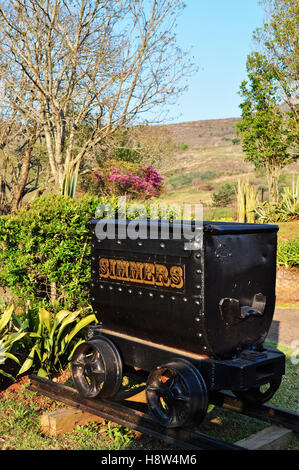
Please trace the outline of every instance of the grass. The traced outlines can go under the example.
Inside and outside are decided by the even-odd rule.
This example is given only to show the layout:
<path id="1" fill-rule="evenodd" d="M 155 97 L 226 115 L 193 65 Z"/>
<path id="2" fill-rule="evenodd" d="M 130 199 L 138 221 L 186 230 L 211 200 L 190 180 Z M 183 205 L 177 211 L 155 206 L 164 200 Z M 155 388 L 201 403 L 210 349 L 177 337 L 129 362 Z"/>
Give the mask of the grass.
<path id="1" fill-rule="evenodd" d="M 103 424 L 93 423 L 83 426 L 79 426 L 72 432 L 54 437 L 47 436 L 42 433 L 40 427 L 40 417 L 42 413 L 52 411 L 64 405 L 27 390 L 28 382 L 25 382 L 17 391 L 7 391 L 3 393 L 0 402 L 0 449 L 31 450 L 123 450 L 127 449 L 160 450 L 173 448 L 159 441 L 140 434 L 124 427 L 107 422 Z M 236 442 L 268 426 L 267 423 L 210 405 L 205 419 L 199 427 L 199 431 L 229 442 Z M 270 403 L 276 406 L 293 411 L 298 411 L 299 382 L 298 378 L 298 366 L 292 363 L 291 358 L 293 350 L 279 345 L 279 349 L 285 353 L 287 358 L 286 367 L 286 374 L 283 379 L 282 385 Z M 299 449 L 298 441 L 294 438 L 288 449 Z M 276 347 L 272 342 L 267 344 Z"/>

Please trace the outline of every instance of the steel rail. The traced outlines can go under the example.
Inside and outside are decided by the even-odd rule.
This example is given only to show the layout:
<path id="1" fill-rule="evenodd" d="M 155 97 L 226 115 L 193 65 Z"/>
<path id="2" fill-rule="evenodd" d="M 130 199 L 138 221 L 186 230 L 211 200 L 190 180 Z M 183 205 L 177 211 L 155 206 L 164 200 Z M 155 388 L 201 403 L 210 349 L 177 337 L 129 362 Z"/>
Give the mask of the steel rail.
<path id="1" fill-rule="evenodd" d="M 291 411 L 281 409 L 267 404 L 257 405 L 250 405 L 246 404 L 241 400 L 230 394 L 225 392 L 214 392 L 210 394 L 209 399 L 210 403 L 214 404 L 222 408 L 237 412 L 263 421 L 267 421 L 273 424 L 279 425 L 299 433 L 299 414 Z"/>
<path id="2" fill-rule="evenodd" d="M 133 402 L 128 402 L 129 407 L 115 401 L 91 399 L 85 398 L 78 393 L 78 391 L 72 388 L 34 375 L 29 376 L 31 382 L 29 389 L 53 399 L 64 403 L 70 406 L 90 413 L 140 432 L 153 438 L 156 438 L 176 447 L 189 450 L 243 450 L 243 448 L 234 444 L 227 443 L 204 434 L 196 432 L 187 428 L 170 428 L 166 429 L 161 426 L 149 415 L 141 411 L 132 408 Z"/>
<path id="3" fill-rule="evenodd" d="M 299 431 L 299 415 L 298 413 L 283 409 L 268 404 L 254 405 L 250 405 L 245 403 L 240 399 L 229 393 L 220 391 L 222 392 L 210 392 L 209 397 L 209 403 L 213 404 L 219 407 L 242 414 L 286 428 L 298 433 Z M 141 380 L 146 381 L 146 376 L 141 370 L 139 374 L 130 370 L 129 375 L 135 377 L 135 380 Z"/>

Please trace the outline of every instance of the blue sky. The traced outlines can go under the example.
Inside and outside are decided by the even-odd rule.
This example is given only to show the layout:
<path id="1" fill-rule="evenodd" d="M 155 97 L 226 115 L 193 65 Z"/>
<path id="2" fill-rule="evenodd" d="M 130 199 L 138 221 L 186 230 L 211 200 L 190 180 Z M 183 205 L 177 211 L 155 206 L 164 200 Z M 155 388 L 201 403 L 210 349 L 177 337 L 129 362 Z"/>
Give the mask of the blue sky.
<path id="1" fill-rule="evenodd" d="M 240 84 L 246 77 L 246 63 L 247 55 L 255 48 L 252 39 L 252 34 L 255 29 L 262 26 L 264 14 L 263 8 L 259 5 L 258 0 L 185 0 L 186 7 L 182 15 L 178 18 L 177 37 L 178 44 L 185 50 L 192 46 L 192 53 L 198 72 L 189 79 L 189 91 L 180 98 L 175 106 L 170 107 L 170 115 L 175 122 L 195 121 L 205 119 L 216 119 L 240 116 L 240 97 L 238 93 Z"/>

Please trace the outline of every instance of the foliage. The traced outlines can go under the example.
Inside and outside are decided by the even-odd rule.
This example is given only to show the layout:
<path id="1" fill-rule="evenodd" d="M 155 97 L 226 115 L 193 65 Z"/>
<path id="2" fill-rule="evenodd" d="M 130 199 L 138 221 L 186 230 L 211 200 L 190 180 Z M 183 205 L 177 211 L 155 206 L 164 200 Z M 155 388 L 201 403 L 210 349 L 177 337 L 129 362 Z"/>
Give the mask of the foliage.
<path id="1" fill-rule="evenodd" d="M 212 170 L 207 170 L 201 173 L 200 174 L 200 179 L 202 180 L 209 179 L 213 179 L 217 177 L 221 176 L 222 173 L 220 172 L 216 172 Z"/>
<path id="2" fill-rule="evenodd" d="M 276 204 L 272 204 L 267 201 L 261 204 L 256 207 L 256 213 L 260 222 L 283 222 L 291 220 L 299 220 L 299 175 L 297 181 L 293 180 L 292 187 L 284 187 L 282 192 L 277 203 Z"/>
<path id="3" fill-rule="evenodd" d="M 171 186 L 175 189 L 178 187 L 187 185 L 191 183 L 195 177 L 196 177 L 194 173 L 184 173 L 186 174 L 181 174 L 175 175 L 171 177 L 170 182 Z"/>
<path id="4" fill-rule="evenodd" d="M 298 135 L 299 129 L 298 82 L 299 58 L 298 50 L 299 36 L 299 17 L 298 0 L 263 0 L 266 15 L 263 27 L 256 30 L 254 36 L 259 48 L 265 56 L 267 61 L 275 73 L 276 77 L 280 101 L 286 103 L 294 124 L 296 134 Z"/>
<path id="5" fill-rule="evenodd" d="M 65 172 L 63 183 L 62 192 L 63 195 L 68 196 L 73 198 L 75 195 L 77 184 L 79 169 L 79 161 L 74 167 L 70 167 L 70 166 L 66 167 Z"/>
<path id="6" fill-rule="evenodd" d="M 23 208 L 17 214 L 1 216 L 0 221 L 0 284 L 7 286 L 19 301 L 37 307 L 51 305 L 57 310 L 61 307 L 73 310 L 78 307 L 87 305 L 89 301 L 91 235 L 87 224 L 93 217 L 104 217 L 107 213 L 95 210 L 99 207 L 108 205 L 117 217 L 118 197 L 100 197 L 86 196 L 82 198 L 72 198 L 60 195 L 48 195 L 36 199 L 29 208 Z M 130 211 L 127 203 L 127 218 L 131 219 L 141 217 L 139 204 L 133 204 Z M 149 208 L 146 204 L 141 209 L 149 216 Z"/>
<path id="7" fill-rule="evenodd" d="M 224 206 L 222 207 L 229 205 L 232 201 L 236 191 L 235 184 L 228 183 L 224 183 L 219 187 L 218 191 L 213 193 L 212 197 L 213 205 L 217 207 Z"/>
<path id="8" fill-rule="evenodd" d="M 242 146 L 245 153 L 245 161 L 253 163 L 256 169 L 264 169 L 267 177 L 269 190 L 270 200 L 275 202 L 278 198 L 278 181 L 280 172 L 282 168 L 296 160 L 299 156 L 292 150 L 292 146 L 296 140 L 292 120 L 288 113 L 281 110 L 279 104 L 278 89 L 276 73 L 263 55 L 259 53 L 252 53 L 247 60 L 247 70 L 249 81 L 243 81 L 241 85 L 240 91 L 243 101 L 240 106 L 242 111 L 242 116 L 241 121 L 237 124 L 238 132 L 242 137 Z"/>
<path id="9" fill-rule="evenodd" d="M 12 305 L 5 310 L 4 310 L 0 316 L 0 366 L 5 363 L 6 359 L 10 359 L 19 364 L 20 364 L 19 360 L 15 354 L 16 350 L 16 346 L 19 342 L 26 334 L 25 329 L 26 325 L 18 321 L 17 317 L 13 316 L 14 305 Z M 14 377 L 8 373 L 0 367 L 0 374 L 14 380 Z"/>
<path id="10" fill-rule="evenodd" d="M 148 166 L 146 167 L 139 167 L 133 172 L 127 172 L 125 173 L 118 168 L 109 168 L 100 173 L 96 171 L 95 176 L 104 189 L 114 195 L 126 195 L 141 199 L 146 199 L 158 196 L 161 192 L 163 188 L 162 182 L 163 178 L 155 168 Z"/>
<path id="11" fill-rule="evenodd" d="M 171 157 L 177 150 L 177 144 L 172 140 L 172 136 L 169 130 L 163 126 L 154 126 L 126 126 L 122 127 L 116 131 L 97 147 L 95 156 L 98 165 L 101 167 L 106 165 L 112 167 L 112 161 L 116 160 L 120 166 L 124 162 L 133 163 L 140 166 L 157 166 L 161 161 Z"/>
<path id="12" fill-rule="evenodd" d="M 191 172 L 174 175 L 170 178 L 170 183 L 174 189 L 178 187 L 187 185 L 191 183 L 196 179 L 198 179 L 198 178 L 203 181 L 213 179 L 221 175 L 222 173 L 211 170 L 207 170 L 202 172 L 198 171 L 193 171 Z"/>
<path id="13" fill-rule="evenodd" d="M 292 239 L 285 241 L 279 241 L 277 249 L 277 264 L 282 265 L 286 267 L 299 267 L 299 239 Z"/>
<path id="14" fill-rule="evenodd" d="M 90 236 L 87 222 L 93 217 L 97 206 L 108 201 L 106 198 L 85 197 L 81 199 L 73 199 L 57 195 L 49 195 L 36 199 L 29 208 L 24 208 L 14 215 L 8 215 L 0 217 L 0 242 L 1 246 L 0 259 L 0 283 L 5 284 L 19 298 L 36 303 L 41 302 L 47 303 L 51 302 L 72 308 L 77 305 L 84 305 L 88 302 L 90 273 L 89 261 L 90 249 Z"/>
<path id="15" fill-rule="evenodd" d="M 19 371 L 20 375 L 32 368 L 38 371 L 38 375 L 43 376 L 59 372 L 65 368 L 70 360 L 76 347 L 85 340 L 77 338 L 78 333 L 86 326 L 92 322 L 96 321 L 95 314 L 90 314 L 80 319 L 81 309 L 73 312 L 62 310 L 55 314 L 52 314 L 41 307 L 38 312 L 38 317 L 31 320 L 34 325 L 33 331 L 29 331 L 29 336 L 34 339 L 34 344 L 32 348 Z"/>
<path id="16" fill-rule="evenodd" d="M 184 143 L 182 143 L 180 148 L 182 149 L 180 150 L 187 150 L 188 148 L 188 144 Z"/>

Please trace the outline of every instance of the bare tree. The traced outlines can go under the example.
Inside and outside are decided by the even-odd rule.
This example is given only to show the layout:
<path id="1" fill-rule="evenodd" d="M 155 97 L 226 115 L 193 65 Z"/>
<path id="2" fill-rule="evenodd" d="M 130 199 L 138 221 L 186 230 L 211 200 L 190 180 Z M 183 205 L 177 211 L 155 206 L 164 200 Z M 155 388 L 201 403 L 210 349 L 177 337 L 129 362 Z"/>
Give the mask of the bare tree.
<path id="1" fill-rule="evenodd" d="M 171 101 L 186 88 L 185 78 L 193 68 L 189 60 L 176 45 L 175 28 L 177 17 L 183 6 L 181 1 L 173 0 L 4 0 L 0 8 L 0 78 L 5 86 L 5 92 L 18 107 L 18 111 L 33 121 L 44 137 L 51 170 L 57 187 L 63 191 L 66 179 L 76 171 L 84 156 L 115 131 L 125 125 L 142 122 L 145 112 L 147 117 L 152 113 L 151 122 L 158 122 L 158 116 L 153 112 Z M 21 92 L 26 76 L 26 93 Z"/>
<path id="2" fill-rule="evenodd" d="M 12 108 L 1 114 L 0 125 L 0 213 L 6 213 L 18 209 L 25 194 L 35 190 L 39 184 L 39 164 L 32 156 L 33 147 L 38 135 L 36 127 L 32 128 L 28 122 L 26 128 L 21 122 L 20 117 L 16 108 Z M 29 172 L 34 165 L 37 169 L 37 174 L 29 181 Z M 2 109 L 5 103 L 3 99 Z"/>

